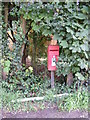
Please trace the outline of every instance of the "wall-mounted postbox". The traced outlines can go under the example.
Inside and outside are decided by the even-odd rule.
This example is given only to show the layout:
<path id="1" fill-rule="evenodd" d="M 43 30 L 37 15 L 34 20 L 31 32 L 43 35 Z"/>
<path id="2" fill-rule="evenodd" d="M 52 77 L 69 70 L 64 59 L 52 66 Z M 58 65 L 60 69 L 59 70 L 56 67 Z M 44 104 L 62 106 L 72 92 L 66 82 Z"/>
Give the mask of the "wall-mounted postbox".
<path id="1" fill-rule="evenodd" d="M 48 48 L 48 70 L 51 71 L 55 71 L 57 69 L 56 66 L 56 62 L 58 61 L 59 51 L 59 46 L 57 45 L 49 45 Z"/>

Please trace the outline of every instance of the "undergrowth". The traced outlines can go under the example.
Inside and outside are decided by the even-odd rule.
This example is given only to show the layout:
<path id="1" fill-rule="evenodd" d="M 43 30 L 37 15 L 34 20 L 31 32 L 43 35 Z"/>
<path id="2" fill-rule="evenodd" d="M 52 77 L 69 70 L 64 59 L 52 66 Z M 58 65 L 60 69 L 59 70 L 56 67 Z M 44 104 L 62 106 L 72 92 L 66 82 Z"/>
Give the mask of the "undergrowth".
<path id="1" fill-rule="evenodd" d="M 88 90 L 85 88 L 79 88 L 78 90 L 72 93 L 68 93 L 70 94 L 68 96 L 64 96 L 60 98 L 58 97 L 54 98 L 53 95 L 55 95 L 55 88 L 54 90 L 50 89 L 46 90 L 45 93 L 45 99 L 42 101 L 36 101 L 20 102 L 12 102 L 12 100 L 16 100 L 20 98 L 20 99 L 25 97 L 24 95 L 18 92 L 15 93 L 11 92 L 7 92 L 4 88 L 1 95 L 2 96 L 1 98 L 2 104 L 2 108 L 7 110 L 10 111 L 36 111 L 40 109 L 44 109 L 47 108 L 47 105 L 45 105 L 46 102 L 52 105 L 53 103 L 57 106 L 59 111 L 69 111 L 78 109 L 81 110 L 88 110 Z"/>
<path id="2" fill-rule="evenodd" d="M 88 110 L 88 90 L 85 88 L 81 88 L 81 87 L 78 89 L 79 90 L 74 93 L 68 95 L 70 96 L 64 97 L 63 97 L 59 100 L 61 101 L 57 103 L 58 105 L 59 110 L 69 111 L 78 109 L 81 110 Z"/>

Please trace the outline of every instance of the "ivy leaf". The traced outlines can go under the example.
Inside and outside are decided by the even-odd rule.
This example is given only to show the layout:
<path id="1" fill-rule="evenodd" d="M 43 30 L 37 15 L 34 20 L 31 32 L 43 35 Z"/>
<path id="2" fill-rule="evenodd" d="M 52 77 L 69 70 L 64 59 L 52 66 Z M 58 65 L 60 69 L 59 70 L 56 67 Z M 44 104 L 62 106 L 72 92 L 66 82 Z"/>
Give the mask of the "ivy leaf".
<path id="1" fill-rule="evenodd" d="M 78 67 L 79 65 L 81 69 L 84 69 L 84 67 L 87 71 L 88 69 L 88 62 L 84 59 L 78 59 L 78 62 L 79 60 Z"/>
<path id="2" fill-rule="evenodd" d="M 88 55 L 84 50 L 85 57 L 88 59 Z"/>
<path id="3" fill-rule="evenodd" d="M 39 28 L 41 28 L 37 25 L 36 25 L 32 27 L 33 30 L 38 31 L 39 31 Z"/>
<path id="4" fill-rule="evenodd" d="M 65 36 L 65 32 L 61 31 L 60 34 L 60 36 Z"/>
<path id="5" fill-rule="evenodd" d="M 75 39 L 78 39 L 73 35 L 72 34 L 73 39 L 77 40 Z"/>
<path id="6" fill-rule="evenodd" d="M 57 34 L 54 34 L 54 40 L 59 40 L 60 38 L 61 37 Z"/>
<path id="7" fill-rule="evenodd" d="M 83 39 L 83 38 L 88 36 L 88 31 L 89 30 L 85 29 L 84 30 L 80 32 L 76 32 L 76 37 L 77 35 L 78 39 L 81 39 L 79 40 Z"/>
<path id="8" fill-rule="evenodd" d="M 72 45 L 76 47 L 79 46 L 79 41 L 74 41 Z"/>
<path id="9" fill-rule="evenodd" d="M 74 22 L 73 24 L 72 22 L 72 27 L 73 25 L 81 28 L 82 29 L 83 28 L 82 25 L 79 24 Z"/>
<path id="10" fill-rule="evenodd" d="M 76 53 L 77 51 L 77 47 L 73 47 L 72 52 L 72 53 Z"/>
<path id="11" fill-rule="evenodd" d="M 83 44 L 80 46 L 83 51 L 89 51 L 88 45 L 84 44 Z"/>
<path id="12" fill-rule="evenodd" d="M 75 15 L 74 14 L 74 18 L 82 20 L 87 18 L 86 17 L 84 14 L 80 13 L 77 15 L 79 16 Z"/>
<path id="13" fill-rule="evenodd" d="M 68 49 L 72 50 L 72 53 L 76 53 L 77 52 L 77 48 L 75 47 L 71 47 Z"/>
<path id="14" fill-rule="evenodd" d="M 51 35 L 51 31 L 49 30 L 44 30 L 42 33 L 46 36 Z"/>
<path id="15" fill-rule="evenodd" d="M 72 34 L 73 35 L 74 34 L 73 30 L 72 30 L 68 27 L 66 27 L 67 31 L 68 32 Z"/>
<path id="16" fill-rule="evenodd" d="M 25 19 L 29 19 L 29 15 L 28 14 L 24 14 L 23 18 Z"/>
<path id="17" fill-rule="evenodd" d="M 79 67 L 73 67 L 72 70 L 73 73 L 75 73 L 81 70 L 80 69 Z"/>
<path id="18" fill-rule="evenodd" d="M 68 45 L 67 41 L 63 40 L 63 42 L 62 40 L 60 44 L 63 48 L 67 48 L 68 46 Z"/>
<path id="19" fill-rule="evenodd" d="M 89 11 L 88 7 L 84 6 L 83 7 L 82 9 L 81 9 L 83 13 L 88 13 Z"/>
<path id="20" fill-rule="evenodd" d="M 40 19 L 43 19 L 45 16 L 44 12 L 43 14 L 42 12 L 39 16 Z"/>
<path id="21" fill-rule="evenodd" d="M 33 22 L 31 25 L 33 30 L 38 31 L 39 31 L 40 27 L 40 26 L 37 25 Z"/>
<path id="22" fill-rule="evenodd" d="M 79 80 L 85 80 L 85 77 L 80 73 L 78 72 L 74 75 L 77 76 Z"/>
<path id="23" fill-rule="evenodd" d="M 64 76 L 67 75 L 67 74 L 64 68 L 63 67 L 62 71 L 61 71 Z"/>
<path id="24" fill-rule="evenodd" d="M 6 67 L 2 70 L 4 70 L 4 72 L 8 73 L 10 69 L 8 68 L 10 67 Z"/>
<path id="25" fill-rule="evenodd" d="M 10 67 L 11 62 L 9 60 L 5 61 L 5 64 L 3 64 L 7 67 Z"/>

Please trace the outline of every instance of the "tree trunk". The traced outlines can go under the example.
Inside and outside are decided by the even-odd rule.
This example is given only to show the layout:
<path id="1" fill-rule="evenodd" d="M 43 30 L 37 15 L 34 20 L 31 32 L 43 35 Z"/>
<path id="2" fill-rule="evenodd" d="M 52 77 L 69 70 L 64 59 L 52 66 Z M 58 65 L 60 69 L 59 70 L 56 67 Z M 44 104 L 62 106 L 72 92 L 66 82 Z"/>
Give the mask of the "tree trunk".
<path id="1" fill-rule="evenodd" d="M 24 64 L 26 64 L 26 56 L 27 58 L 26 51 L 26 44 L 24 42 L 21 49 L 21 54 L 22 58 L 21 62 Z M 21 23 L 22 21 L 21 26 L 24 34 L 26 34 L 26 21 L 23 17 L 22 15 L 21 18 Z"/>
<path id="2" fill-rule="evenodd" d="M 22 15 L 21 18 L 21 23 L 22 21 L 21 26 L 23 30 L 23 33 L 26 34 L 26 21 L 23 17 Z"/>
<path id="3" fill-rule="evenodd" d="M 37 58 L 36 55 L 36 41 L 37 39 L 34 32 L 33 37 L 33 43 L 32 56 L 32 61 L 33 71 L 36 76 L 37 72 L 37 68 L 36 59 Z"/>
<path id="4" fill-rule="evenodd" d="M 5 23 L 8 24 L 8 3 L 5 3 L 5 11 L 4 9 L 5 13 Z"/>
<path id="5" fill-rule="evenodd" d="M 67 76 L 67 85 L 70 87 L 72 85 L 73 81 L 73 75 L 71 71 Z"/>

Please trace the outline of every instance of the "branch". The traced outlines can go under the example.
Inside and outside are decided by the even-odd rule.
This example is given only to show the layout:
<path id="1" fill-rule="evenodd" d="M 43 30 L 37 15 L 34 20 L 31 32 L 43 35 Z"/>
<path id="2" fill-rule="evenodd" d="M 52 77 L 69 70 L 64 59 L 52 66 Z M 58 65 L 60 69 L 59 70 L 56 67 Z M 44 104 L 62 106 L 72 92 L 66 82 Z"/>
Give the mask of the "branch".
<path id="1" fill-rule="evenodd" d="M 16 39 L 15 41 L 13 30 L 11 28 L 11 33 L 13 38 L 13 42 L 16 42 Z M 13 28 L 12 25 L 12 20 L 10 20 L 10 27 Z"/>
<path id="2" fill-rule="evenodd" d="M 7 32 L 8 37 L 13 41 L 11 42 L 17 42 L 10 36 Z"/>
<path id="3" fill-rule="evenodd" d="M 30 24 L 30 26 L 26 34 L 25 33 L 25 37 L 28 41 L 28 37 L 27 36 L 29 31 L 32 29 L 31 25 L 32 21 Z"/>

